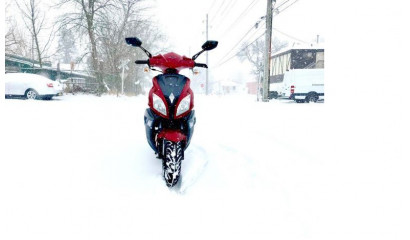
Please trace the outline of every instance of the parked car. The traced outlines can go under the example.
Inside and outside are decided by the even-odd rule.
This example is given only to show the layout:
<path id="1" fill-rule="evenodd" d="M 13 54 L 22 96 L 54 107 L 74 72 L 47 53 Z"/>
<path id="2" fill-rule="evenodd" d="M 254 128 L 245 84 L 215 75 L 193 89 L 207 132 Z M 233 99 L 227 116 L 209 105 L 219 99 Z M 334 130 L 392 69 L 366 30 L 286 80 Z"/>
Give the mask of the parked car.
<path id="1" fill-rule="evenodd" d="M 7 98 L 12 96 L 19 97 L 24 97 L 28 99 L 42 99 L 49 100 L 53 97 L 62 93 L 62 84 L 57 81 L 54 81 L 46 77 L 40 75 L 25 73 L 8 73 L 4 75 L 5 83 L 5 94 Z"/>

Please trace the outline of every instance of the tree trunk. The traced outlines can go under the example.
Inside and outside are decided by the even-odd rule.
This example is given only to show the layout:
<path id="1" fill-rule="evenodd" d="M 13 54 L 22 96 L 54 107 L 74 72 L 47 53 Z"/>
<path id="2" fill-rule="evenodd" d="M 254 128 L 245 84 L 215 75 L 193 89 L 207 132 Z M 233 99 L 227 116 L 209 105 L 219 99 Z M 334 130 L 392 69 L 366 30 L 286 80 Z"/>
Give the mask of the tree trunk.
<path id="1" fill-rule="evenodd" d="M 41 69 L 42 67 L 42 60 L 40 48 L 38 38 L 38 30 L 37 32 L 36 26 L 35 7 L 34 1 L 32 1 L 30 2 L 31 6 L 31 15 L 32 31 L 36 46 L 36 50 L 38 55 L 38 59 L 40 67 Z"/>
<path id="2" fill-rule="evenodd" d="M 98 54 L 97 50 L 96 41 L 94 33 L 90 27 L 88 30 L 88 32 L 90 40 L 91 47 L 92 67 L 98 84 L 97 95 L 101 95 L 104 91 L 105 90 L 103 82 L 103 78 L 98 58 Z"/>
<path id="3" fill-rule="evenodd" d="M 35 40 L 37 53 L 38 55 L 38 59 L 40 67 L 41 69 L 42 67 L 42 59 L 40 49 L 38 40 L 38 36 L 35 34 L 34 36 Z"/>
<path id="4" fill-rule="evenodd" d="M 87 11 L 87 9 L 84 3 L 85 2 L 82 2 L 83 10 L 85 14 L 87 22 L 87 29 L 90 41 L 91 47 L 92 67 L 98 84 L 97 95 L 100 96 L 104 91 L 105 93 L 105 87 L 103 81 L 102 69 L 101 68 L 98 59 L 97 45 L 95 35 L 93 22 L 94 14 L 95 14 L 94 9 L 94 1 L 89 1 L 89 11 Z"/>

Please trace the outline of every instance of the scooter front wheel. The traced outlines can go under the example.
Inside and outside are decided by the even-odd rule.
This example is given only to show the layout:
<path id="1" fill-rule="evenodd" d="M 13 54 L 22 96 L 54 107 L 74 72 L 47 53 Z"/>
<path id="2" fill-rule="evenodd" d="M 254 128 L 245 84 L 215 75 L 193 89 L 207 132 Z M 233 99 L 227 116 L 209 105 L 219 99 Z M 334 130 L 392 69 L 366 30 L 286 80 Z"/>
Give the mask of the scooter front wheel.
<path id="1" fill-rule="evenodd" d="M 163 176 L 167 186 L 172 187 L 176 185 L 177 184 L 181 174 L 181 163 L 183 159 L 183 142 L 181 141 L 177 142 L 167 141 L 169 140 L 164 140 L 164 148 L 165 152 L 163 158 Z"/>

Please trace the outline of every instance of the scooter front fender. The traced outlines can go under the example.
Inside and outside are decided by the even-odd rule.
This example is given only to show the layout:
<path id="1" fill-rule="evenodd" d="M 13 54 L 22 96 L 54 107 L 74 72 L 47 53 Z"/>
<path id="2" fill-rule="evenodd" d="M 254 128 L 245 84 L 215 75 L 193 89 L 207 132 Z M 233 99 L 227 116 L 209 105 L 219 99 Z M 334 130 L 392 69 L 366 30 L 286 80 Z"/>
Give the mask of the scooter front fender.
<path id="1" fill-rule="evenodd" d="M 157 149 L 158 144 L 157 140 L 161 138 L 176 142 L 176 141 L 185 140 L 184 150 L 189 146 L 194 130 L 195 122 L 196 124 L 195 109 L 187 116 L 180 120 L 179 124 L 183 124 L 176 129 L 168 128 L 167 121 L 158 116 L 149 108 L 147 108 L 144 115 L 144 120 L 147 140 L 151 148 L 158 154 L 159 149 Z M 158 134 L 162 133 L 158 137 L 157 133 Z"/>
<path id="2" fill-rule="evenodd" d="M 165 139 L 169 141 L 175 142 L 184 141 L 186 142 L 187 137 L 181 131 L 172 129 L 163 129 L 158 135 L 158 139 Z"/>

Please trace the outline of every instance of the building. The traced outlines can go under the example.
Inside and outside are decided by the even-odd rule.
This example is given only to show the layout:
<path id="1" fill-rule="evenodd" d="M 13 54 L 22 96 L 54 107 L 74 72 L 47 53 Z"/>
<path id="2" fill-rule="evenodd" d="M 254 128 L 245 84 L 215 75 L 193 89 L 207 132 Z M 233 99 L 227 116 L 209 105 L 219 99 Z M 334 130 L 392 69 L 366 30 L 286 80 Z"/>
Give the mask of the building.
<path id="1" fill-rule="evenodd" d="M 44 62 L 42 67 L 40 68 L 39 62 L 35 60 L 16 55 L 5 53 L 5 68 L 6 72 L 14 72 L 31 73 L 41 75 L 46 77 L 52 80 L 62 79 L 66 79 L 75 81 L 79 81 L 79 80 L 89 88 L 93 88 L 97 86 L 96 79 L 95 77 L 90 75 L 84 71 L 73 71 L 66 69 L 53 68 L 51 62 Z"/>

